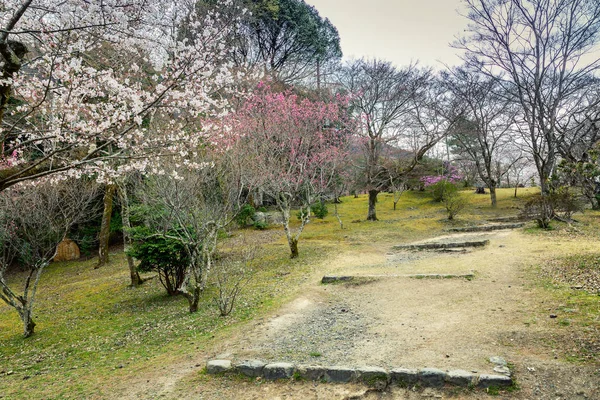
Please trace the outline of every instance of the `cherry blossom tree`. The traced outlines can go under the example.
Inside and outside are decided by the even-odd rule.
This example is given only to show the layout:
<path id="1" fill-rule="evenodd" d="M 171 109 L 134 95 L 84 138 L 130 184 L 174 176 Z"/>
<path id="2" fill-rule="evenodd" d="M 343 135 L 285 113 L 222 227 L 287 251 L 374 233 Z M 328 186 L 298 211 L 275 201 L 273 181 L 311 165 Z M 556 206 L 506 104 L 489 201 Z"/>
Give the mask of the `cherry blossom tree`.
<path id="1" fill-rule="evenodd" d="M 210 131 L 205 118 L 220 116 L 226 108 L 227 88 L 235 78 L 227 61 L 228 52 L 224 40 L 235 20 L 227 24 L 217 23 L 218 13 L 210 13 L 198 19 L 181 7 L 178 2 L 163 0 L 110 0 L 99 2 L 72 0 L 57 2 L 50 0 L 4 0 L 0 9 L 0 191 L 20 182 L 62 172 L 68 176 L 95 174 L 99 180 L 107 181 L 133 169 L 153 173 L 160 172 L 159 159 L 166 154 L 179 157 L 180 164 L 190 165 L 199 145 L 206 142 Z M 180 40 L 177 27 L 184 20 L 192 36 Z"/>
<path id="2" fill-rule="evenodd" d="M 247 162 L 248 179 L 274 201 L 281 214 L 283 226 L 290 249 L 292 259 L 298 257 L 298 243 L 301 233 L 310 219 L 310 205 L 334 183 L 337 169 L 345 155 L 345 151 L 350 132 L 350 122 L 346 117 L 344 106 L 346 102 L 341 98 L 334 99 L 330 102 L 314 101 L 302 99 L 291 92 L 276 93 L 266 85 L 260 84 L 256 91 L 230 120 L 231 130 L 228 134 L 231 145 Z M 293 206 L 300 206 L 300 226 L 294 229 L 290 226 L 290 213 Z"/>

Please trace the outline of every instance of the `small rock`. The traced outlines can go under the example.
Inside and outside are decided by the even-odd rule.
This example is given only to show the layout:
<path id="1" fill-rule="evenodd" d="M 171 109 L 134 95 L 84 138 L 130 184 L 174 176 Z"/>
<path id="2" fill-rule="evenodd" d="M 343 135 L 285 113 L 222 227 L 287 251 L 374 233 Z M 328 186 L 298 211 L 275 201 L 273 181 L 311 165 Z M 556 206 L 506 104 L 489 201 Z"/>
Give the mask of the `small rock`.
<path id="1" fill-rule="evenodd" d="M 397 368 L 390 371 L 391 381 L 401 386 L 408 386 L 413 384 L 418 381 L 418 371 L 414 369 Z"/>
<path id="2" fill-rule="evenodd" d="M 507 376 L 503 375 L 496 375 L 480 374 L 479 379 L 477 386 L 481 388 L 487 388 L 493 386 L 509 386 L 513 383 L 511 378 Z"/>
<path id="3" fill-rule="evenodd" d="M 390 380 L 390 376 L 386 370 L 382 368 L 376 367 L 370 367 L 360 367 L 356 369 L 357 378 L 362 381 L 373 387 L 377 390 L 382 390 L 386 388 Z"/>
<path id="4" fill-rule="evenodd" d="M 506 366 L 497 366 L 492 370 L 495 372 L 509 376 L 511 375 L 511 373 L 510 369 Z"/>
<path id="5" fill-rule="evenodd" d="M 266 363 L 259 360 L 245 360 L 236 364 L 235 367 L 236 371 L 246 376 L 251 377 L 257 377 L 262 375 L 263 369 L 265 367 Z"/>
<path id="6" fill-rule="evenodd" d="M 507 366 L 507 361 L 503 358 L 499 356 L 494 356 L 489 358 L 489 361 L 493 364 L 501 366 Z"/>
<path id="7" fill-rule="evenodd" d="M 345 367 L 326 367 L 325 378 L 327 382 L 340 383 L 345 383 L 350 382 L 356 379 L 356 373 L 354 369 L 349 367 Z"/>
<path id="8" fill-rule="evenodd" d="M 466 387 L 473 383 L 475 378 L 475 375 L 466 371 L 462 370 L 454 370 L 448 372 L 445 378 L 446 382 L 450 383 L 457 386 Z"/>
<path id="9" fill-rule="evenodd" d="M 229 360 L 212 360 L 207 362 L 206 370 L 208 374 L 217 374 L 226 372 L 232 369 L 231 361 Z"/>
<path id="10" fill-rule="evenodd" d="M 325 376 L 326 372 L 326 368 L 319 366 L 308 366 L 302 365 L 298 366 L 297 370 L 300 376 L 304 379 L 311 381 L 318 381 L 322 380 Z"/>
<path id="11" fill-rule="evenodd" d="M 267 364 L 263 369 L 263 377 L 266 379 L 271 380 L 291 378 L 294 372 L 295 368 L 294 364 L 281 362 L 277 363 Z"/>
<path id="12" fill-rule="evenodd" d="M 446 376 L 445 372 L 441 370 L 432 368 L 426 368 L 419 370 L 418 375 L 419 382 L 421 382 L 424 386 L 433 387 L 439 387 L 443 386 Z"/>

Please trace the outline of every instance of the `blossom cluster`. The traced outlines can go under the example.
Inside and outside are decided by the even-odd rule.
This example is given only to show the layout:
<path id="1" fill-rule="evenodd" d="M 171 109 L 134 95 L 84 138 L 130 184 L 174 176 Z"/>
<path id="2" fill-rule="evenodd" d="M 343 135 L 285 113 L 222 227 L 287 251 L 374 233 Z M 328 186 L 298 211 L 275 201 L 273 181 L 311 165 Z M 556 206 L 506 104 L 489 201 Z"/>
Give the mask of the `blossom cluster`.
<path id="1" fill-rule="evenodd" d="M 0 168 L 14 166 L 17 159 L 6 154 L 18 154 L 25 171 L 44 165 L 43 174 L 60 172 L 70 176 L 93 174 L 101 181 L 109 181 L 132 170 L 144 172 L 160 172 L 163 156 L 173 157 L 180 166 L 197 167 L 198 149 L 209 141 L 213 132 L 207 120 L 223 118 L 229 108 L 226 98 L 233 92 L 233 82 L 245 78 L 242 69 L 233 70 L 226 42 L 230 30 L 236 26 L 236 21 L 220 21 L 223 17 L 215 13 L 201 16 L 193 14 L 185 19 L 174 20 L 175 16 L 183 14 L 178 3 L 155 0 L 108 0 L 103 2 L 39 0 L 35 6 L 27 9 L 10 34 L 40 56 L 32 59 L 8 81 L 19 104 L 6 112 L 0 137 L 4 155 Z M 23 2 L 15 0 L 6 0 L 11 6 L 0 9 L 0 24 L 5 27 Z M 169 34 L 169 24 L 177 26 L 185 22 L 192 36 L 183 39 L 176 34 Z M 24 178 L 15 175 L 12 182 L 0 182 L 9 186 Z M 19 32 L 35 32 L 34 36 Z"/>
<path id="2" fill-rule="evenodd" d="M 445 162 L 444 165 L 444 172 L 439 175 L 422 176 L 419 180 L 427 187 L 434 185 L 442 181 L 445 181 L 454 184 L 462 180 L 463 178 L 459 173 L 456 167 L 455 167 L 450 164 Z"/>

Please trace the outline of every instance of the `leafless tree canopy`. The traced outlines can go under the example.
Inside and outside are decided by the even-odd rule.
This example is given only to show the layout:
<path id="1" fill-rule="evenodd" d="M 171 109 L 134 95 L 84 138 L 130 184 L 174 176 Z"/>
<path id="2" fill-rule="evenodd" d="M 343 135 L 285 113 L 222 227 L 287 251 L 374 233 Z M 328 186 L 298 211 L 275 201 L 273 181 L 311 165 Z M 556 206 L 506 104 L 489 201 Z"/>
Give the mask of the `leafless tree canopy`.
<path id="1" fill-rule="evenodd" d="M 516 125 L 528 144 L 539 174 L 544 194 L 548 191 L 548 180 L 554 170 L 563 140 L 564 126 L 577 125 L 575 117 L 584 124 L 596 123 L 598 117 L 589 112 L 590 107 L 597 107 L 597 99 L 581 102 L 590 93 L 597 92 L 597 73 L 600 67 L 600 59 L 593 54 L 598 48 L 600 36 L 600 3 L 595 0 L 465 0 L 470 21 L 469 34 L 459 40 L 455 46 L 466 50 L 465 60 L 470 67 L 482 71 L 490 76 L 500 76 L 499 82 L 517 99 L 520 109 Z"/>

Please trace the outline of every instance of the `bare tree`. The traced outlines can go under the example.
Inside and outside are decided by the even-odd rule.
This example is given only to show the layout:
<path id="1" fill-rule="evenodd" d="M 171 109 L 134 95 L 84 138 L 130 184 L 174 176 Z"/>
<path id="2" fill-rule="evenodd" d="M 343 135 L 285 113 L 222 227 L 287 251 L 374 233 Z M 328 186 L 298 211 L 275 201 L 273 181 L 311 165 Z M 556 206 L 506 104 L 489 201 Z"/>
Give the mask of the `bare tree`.
<path id="1" fill-rule="evenodd" d="M 465 157 L 474 163 L 479 177 L 489 189 L 492 207 L 497 207 L 496 188 L 499 184 L 499 170 L 495 167 L 500 160 L 500 154 L 505 147 L 514 141 L 511 136 L 516 110 L 511 98 L 504 93 L 504 89 L 494 77 L 486 77 L 479 73 L 469 71 L 463 68 L 456 68 L 442 74 L 444 85 L 461 105 L 463 112 L 462 118 L 455 125 L 451 133 L 451 143 L 453 152 L 459 157 Z"/>
<path id="2" fill-rule="evenodd" d="M 381 166 L 385 153 L 393 145 L 397 145 L 402 138 L 406 139 L 407 131 L 413 133 L 410 142 L 414 162 L 410 163 L 407 170 L 411 169 L 440 138 L 437 134 L 429 136 L 436 127 L 430 126 L 430 120 L 434 97 L 429 90 L 428 83 L 434 78 L 429 70 L 422 70 L 413 65 L 399 70 L 389 62 L 378 60 L 368 60 L 362 59 L 346 64 L 340 73 L 339 81 L 343 88 L 353 96 L 352 105 L 353 112 L 360 118 L 359 135 L 364 150 L 363 183 L 369 195 L 369 206 L 367 220 L 377 221 L 376 210 L 377 195 L 389 184 L 389 173 Z"/>
<path id="3" fill-rule="evenodd" d="M 244 190 L 239 172 L 232 168 L 232 164 L 228 164 L 225 156 L 216 158 L 207 156 L 205 162 L 201 167 L 190 170 L 183 168 L 178 170 L 177 176 L 159 175 L 145 180 L 144 185 L 137 191 L 144 207 L 150 211 L 142 216 L 146 227 L 151 229 L 153 235 L 175 240 L 181 244 L 187 256 L 188 264 L 185 268 L 183 283 L 177 290 L 188 300 L 190 312 L 197 312 L 200 297 L 207 284 L 207 278 L 213 265 L 219 231 L 228 225 L 234 218 L 242 203 L 242 194 Z M 178 168 L 173 164 L 172 169 Z"/>
<path id="4" fill-rule="evenodd" d="M 578 106 L 573 100 L 588 90 L 590 79 L 600 68 L 600 59 L 593 56 L 600 37 L 600 3 L 596 0 L 465 0 L 468 11 L 467 17 L 471 22 L 468 35 L 460 39 L 456 45 L 466 51 L 465 60 L 472 67 L 480 69 L 489 76 L 500 76 L 499 82 L 514 95 L 520 107 L 520 114 L 516 125 L 527 141 L 539 175 L 543 195 L 549 192 L 549 179 L 555 168 L 562 139 L 558 127 Z"/>
<path id="5" fill-rule="evenodd" d="M 23 323 L 25 337 L 33 336 L 35 324 L 32 313 L 36 294 L 40 278 L 44 269 L 53 259 L 58 245 L 65 237 L 72 225 L 89 220 L 97 211 L 91 205 L 96 193 L 96 186 L 86 181 L 69 181 L 56 184 L 48 182 L 37 182 L 26 187 L 15 186 L 0 193 L 0 246 L 2 251 L 0 261 L 0 299 L 17 311 Z M 18 294 L 13 285 L 8 283 L 7 270 L 14 261 L 27 271 L 22 294 Z"/>

